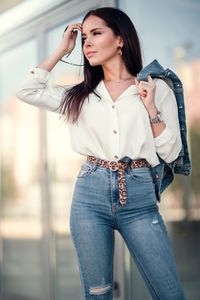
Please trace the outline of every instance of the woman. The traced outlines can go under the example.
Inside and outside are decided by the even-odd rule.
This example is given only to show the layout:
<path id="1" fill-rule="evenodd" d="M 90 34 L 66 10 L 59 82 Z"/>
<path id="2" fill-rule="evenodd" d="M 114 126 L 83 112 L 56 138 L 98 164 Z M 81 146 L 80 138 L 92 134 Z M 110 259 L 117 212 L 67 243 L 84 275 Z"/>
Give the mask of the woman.
<path id="1" fill-rule="evenodd" d="M 159 163 L 158 155 L 168 163 L 176 159 L 182 147 L 178 119 L 177 109 L 174 94 L 164 81 L 148 77 L 148 82 L 138 81 L 135 76 L 142 68 L 141 50 L 138 37 L 134 26 L 128 16 L 120 10 L 114 8 L 106 7 L 88 12 L 84 18 L 82 23 L 70 24 L 64 33 L 61 43 L 54 53 L 30 72 L 29 76 L 18 91 L 17 96 L 24 101 L 51 111 L 60 112 L 67 121 L 71 136 L 71 141 L 73 150 L 87 157 L 86 161 L 82 166 L 77 178 L 71 207 L 70 224 L 71 232 L 78 259 L 84 299 L 112 299 L 114 239 L 114 230 L 118 230 L 126 243 L 133 257 L 153 299 L 180 300 L 185 299 L 177 273 L 170 243 L 166 229 L 158 208 L 151 172 L 151 168 Z M 63 56 L 70 53 L 74 49 L 78 31 L 82 34 L 84 61 L 84 80 L 79 84 L 65 88 L 50 84 L 50 72 Z"/>

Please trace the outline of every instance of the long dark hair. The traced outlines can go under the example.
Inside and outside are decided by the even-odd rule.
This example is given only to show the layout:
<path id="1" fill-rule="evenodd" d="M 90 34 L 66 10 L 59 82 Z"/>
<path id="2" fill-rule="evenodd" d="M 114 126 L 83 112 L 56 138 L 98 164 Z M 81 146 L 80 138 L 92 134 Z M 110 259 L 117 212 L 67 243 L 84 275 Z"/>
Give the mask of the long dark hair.
<path id="1" fill-rule="evenodd" d="M 124 42 L 122 50 L 122 57 L 128 72 L 134 76 L 142 69 L 142 58 L 139 40 L 136 30 L 132 22 L 128 16 L 124 12 L 119 9 L 111 7 L 103 7 L 88 12 L 83 19 L 82 24 L 84 23 L 86 19 L 90 16 L 96 16 L 100 18 L 105 22 L 107 26 L 111 28 L 116 36 L 121 36 Z M 80 83 L 76 85 L 65 91 L 60 107 L 60 112 L 63 117 L 74 124 L 77 121 L 82 107 L 85 100 L 88 96 L 92 92 L 96 94 L 94 90 L 99 83 L 104 77 L 103 69 L 101 65 L 91 66 L 88 61 L 84 55 L 84 80 Z M 83 46 L 83 39 L 82 41 L 82 48 Z"/>

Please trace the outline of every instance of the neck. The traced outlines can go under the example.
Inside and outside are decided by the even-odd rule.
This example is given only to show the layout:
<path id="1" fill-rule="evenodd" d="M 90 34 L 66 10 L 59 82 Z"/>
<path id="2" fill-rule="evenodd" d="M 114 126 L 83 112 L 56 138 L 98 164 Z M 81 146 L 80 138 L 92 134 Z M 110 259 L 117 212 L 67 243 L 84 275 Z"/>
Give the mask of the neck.
<path id="1" fill-rule="evenodd" d="M 129 74 L 129 77 L 120 79 L 118 80 L 116 80 L 104 79 L 105 82 L 114 82 L 119 83 L 125 81 L 132 80 L 133 78 L 132 74 L 131 77 Z"/>
<path id="2" fill-rule="evenodd" d="M 132 79 L 133 77 L 133 75 L 128 72 L 123 61 L 119 60 L 113 60 L 106 64 L 102 65 L 104 75 L 104 79 L 105 81 L 116 82 L 120 82 L 126 80 Z"/>

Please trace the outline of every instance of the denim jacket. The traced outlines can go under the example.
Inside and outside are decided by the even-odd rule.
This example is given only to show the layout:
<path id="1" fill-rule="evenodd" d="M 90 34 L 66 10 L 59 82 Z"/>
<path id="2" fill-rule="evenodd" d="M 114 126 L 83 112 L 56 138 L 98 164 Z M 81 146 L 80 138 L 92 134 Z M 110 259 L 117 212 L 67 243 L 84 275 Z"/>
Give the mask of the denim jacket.
<path id="1" fill-rule="evenodd" d="M 191 175 L 191 164 L 188 150 L 187 137 L 187 131 L 185 112 L 184 98 L 183 89 L 182 83 L 178 77 L 174 72 L 169 69 L 165 69 L 160 65 L 156 59 L 142 69 L 137 75 L 139 81 L 143 80 L 146 81 L 149 74 L 153 78 L 159 78 L 164 80 L 173 91 L 175 95 L 176 100 L 178 109 L 178 115 L 181 134 L 182 145 L 182 149 L 178 156 L 176 160 L 170 163 L 166 163 L 158 155 L 160 163 L 156 166 L 151 168 L 153 178 L 155 186 L 156 193 L 158 201 L 160 201 L 160 195 L 170 184 L 173 181 L 175 172 L 176 174 Z"/>

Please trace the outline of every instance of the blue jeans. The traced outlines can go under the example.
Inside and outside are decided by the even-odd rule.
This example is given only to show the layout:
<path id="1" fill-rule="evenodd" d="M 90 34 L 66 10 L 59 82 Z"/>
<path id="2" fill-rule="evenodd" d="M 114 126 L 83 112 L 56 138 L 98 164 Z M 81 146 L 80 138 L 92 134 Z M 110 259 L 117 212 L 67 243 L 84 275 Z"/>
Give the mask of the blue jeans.
<path id="1" fill-rule="evenodd" d="M 125 242 L 140 272 L 153 299 L 158 300 L 183 300 L 185 299 L 179 278 L 176 271 L 175 263 L 167 231 L 165 225 L 159 212 L 150 168 L 145 167 L 125 170 L 125 174 L 127 191 L 127 203 L 124 207 L 119 204 L 118 177 L 118 172 L 85 162 L 82 166 L 77 178 L 74 191 L 70 215 L 70 226 L 72 239 L 75 246 L 82 284 L 83 294 L 83 299 L 90 300 L 109 300 L 113 299 L 113 267 L 114 245 L 114 230 L 118 230 Z"/>

